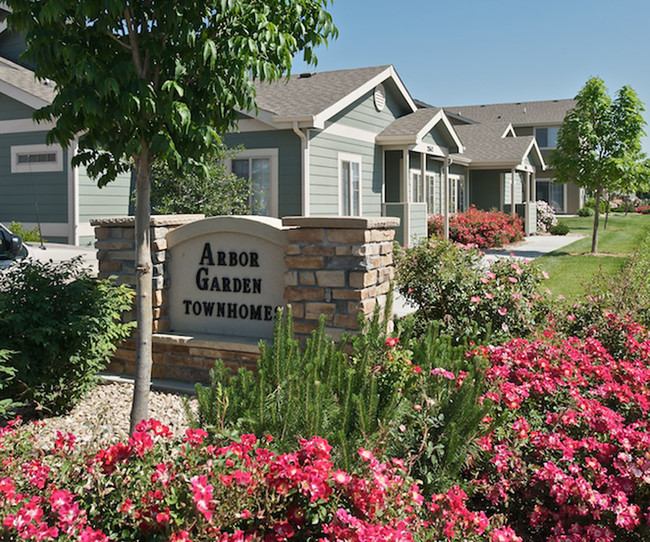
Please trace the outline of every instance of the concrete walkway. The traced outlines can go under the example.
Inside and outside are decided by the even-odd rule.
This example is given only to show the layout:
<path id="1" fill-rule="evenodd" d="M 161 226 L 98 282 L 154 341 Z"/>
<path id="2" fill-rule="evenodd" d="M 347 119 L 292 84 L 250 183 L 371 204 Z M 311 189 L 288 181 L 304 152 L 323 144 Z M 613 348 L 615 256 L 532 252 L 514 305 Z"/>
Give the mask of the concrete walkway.
<path id="1" fill-rule="evenodd" d="M 533 259 L 562 248 L 584 237 L 578 234 L 569 234 L 565 236 L 540 235 L 526 237 L 522 242 L 496 249 L 489 249 L 485 251 L 485 255 L 483 260 L 486 264 L 501 258 L 513 257 L 520 259 Z M 394 295 L 394 314 L 398 317 L 402 317 L 416 311 L 416 308 L 408 303 L 397 291 Z"/>

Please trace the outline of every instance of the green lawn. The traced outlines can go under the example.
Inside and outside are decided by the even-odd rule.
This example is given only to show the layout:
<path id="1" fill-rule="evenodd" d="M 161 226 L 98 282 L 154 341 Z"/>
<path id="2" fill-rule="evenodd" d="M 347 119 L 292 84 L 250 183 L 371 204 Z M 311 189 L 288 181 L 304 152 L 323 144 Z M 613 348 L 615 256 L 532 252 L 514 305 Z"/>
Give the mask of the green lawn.
<path id="1" fill-rule="evenodd" d="M 610 215 L 607 230 L 603 229 L 604 217 L 601 217 L 599 232 L 598 255 L 590 255 L 593 217 L 573 217 L 560 219 L 569 225 L 572 233 L 582 233 L 585 237 L 559 250 L 544 256 L 537 260 L 541 268 L 547 271 L 551 277 L 546 284 L 555 295 L 563 295 L 568 299 L 577 301 L 585 295 L 586 288 L 599 272 L 605 275 L 614 275 L 635 250 L 650 231 L 650 215 L 630 214 L 626 216 L 622 214 Z"/>

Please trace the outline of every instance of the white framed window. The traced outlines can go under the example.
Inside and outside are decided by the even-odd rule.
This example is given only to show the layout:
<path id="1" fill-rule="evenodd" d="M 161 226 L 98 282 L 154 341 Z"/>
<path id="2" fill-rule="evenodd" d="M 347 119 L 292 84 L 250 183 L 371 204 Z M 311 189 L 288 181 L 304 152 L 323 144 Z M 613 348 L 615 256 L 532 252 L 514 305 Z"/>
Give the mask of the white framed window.
<path id="1" fill-rule="evenodd" d="M 362 213 L 362 206 L 361 202 L 362 194 L 362 156 L 345 153 L 338 153 L 339 173 L 339 214 L 342 216 L 360 216 Z"/>
<path id="2" fill-rule="evenodd" d="M 442 204 L 443 195 L 441 174 L 437 172 L 426 172 L 427 194 L 428 214 L 442 214 L 443 209 Z"/>
<path id="3" fill-rule="evenodd" d="M 515 172 L 514 195 L 514 203 L 519 204 L 524 203 L 523 199 L 524 189 L 525 175 L 519 172 Z M 503 203 L 506 205 L 511 205 L 512 175 L 510 172 L 503 174 L 503 191 L 504 199 Z"/>
<path id="4" fill-rule="evenodd" d="M 424 181 L 421 170 L 411 170 L 410 173 L 411 182 L 410 199 L 411 202 L 425 202 L 425 188 Z"/>
<path id="5" fill-rule="evenodd" d="M 559 127 L 547 127 L 543 128 L 535 128 L 535 137 L 540 148 L 556 148 L 557 144 L 557 139 Z"/>
<path id="6" fill-rule="evenodd" d="M 250 205 L 253 214 L 264 216 L 278 216 L 278 148 L 268 148 L 266 149 L 249 149 L 241 152 L 234 158 L 227 161 L 228 171 L 251 182 L 252 190 Z"/>
<path id="7" fill-rule="evenodd" d="M 467 194 L 465 176 L 463 175 L 449 175 L 449 187 L 450 205 L 449 212 L 453 213 L 465 211 L 466 207 L 466 199 Z"/>
<path id="8" fill-rule="evenodd" d="M 29 145 L 11 146 L 10 150 L 11 156 L 11 173 L 27 173 L 50 172 L 63 171 L 63 149 L 58 145 L 51 145 L 39 144 L 37 145 Z"/>

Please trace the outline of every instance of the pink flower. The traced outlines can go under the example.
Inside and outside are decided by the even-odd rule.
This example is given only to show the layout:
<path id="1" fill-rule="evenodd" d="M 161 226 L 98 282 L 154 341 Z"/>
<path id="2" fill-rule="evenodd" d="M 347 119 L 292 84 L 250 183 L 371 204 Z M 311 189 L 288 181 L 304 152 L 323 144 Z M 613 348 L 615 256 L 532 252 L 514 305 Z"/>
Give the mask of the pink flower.
<path id="1" fill-rule="evenodd" d="M 486 293 L 484 294 L 486 298 L 492 300 L 494 298 L 494 294 L 490 293 Z"/>
<path id="2" fill-rule="evenodd" d="M 499 315 L 504 316 L 506 315 L 508 311 L 507 310 L 505 307 L 499 307 L 497 311 Z"/>
<path id="3" fill-rule="evenodd" d="M 508 281 L 510 281 L 512 283 L 517 283 L 519 282 L 517 278 L 515 277 L 508 277 Z"/>
<path id="4" fill-rule="evenodd" d="M 393 347 L 395 347 L 399 342 L 399 338 L 395 337 L 388 337 L 385 342 L 386 346 Z"/>
<path id="5" fill-rule="evenodd" d="M 332 476 L 333 480 L 338 483 L 342 485 L 346 485 L 350 483 L 351 479 L 351 476 L 344 471 L 340 470 L 337 470 Z"/>
<path id="6" fill-rule="evenodd" d="M 470 302 L 473 303 L 479 303 L 481 300 L 482 299 L 478 296 L 473 296 L 470 298 Z"/>

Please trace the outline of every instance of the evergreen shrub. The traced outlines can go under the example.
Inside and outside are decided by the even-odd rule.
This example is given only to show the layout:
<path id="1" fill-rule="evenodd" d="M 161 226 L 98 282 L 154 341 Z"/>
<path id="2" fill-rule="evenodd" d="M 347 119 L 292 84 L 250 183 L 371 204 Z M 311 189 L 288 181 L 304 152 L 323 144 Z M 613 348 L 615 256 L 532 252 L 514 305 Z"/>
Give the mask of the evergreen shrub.
<path id="1" fill-rule="evenodd" d="M 549 232 L 553 235 L 558 235 L 563 236 L 568 234 L 570 230 L 570 229 L 569 225 L 565 222 L 560 221 L 556 225 L 552 226 L 549 228 Z"/>
<path id="2" fill-rule="evenodd" d="M 382 457 L 398 457 L 404 460 L 413 475 L 424 482 L 427 492 L 449 488 L 464 464 L 478 431 L 484 430 L 478 423 L 489 411 L 491 405 L 477 403 L 484 386 L 481 366 L 465 356 L 466 348 L 453 345 L 451 339 L 439 335 L 437 328 L 431 326 L 422 337 L 415 337 L 412 329 L 405 329 L 402 337 L 387 337 L 377 313 L 360 334 L 337 343 L 324 334 L 324 320 L 303 348 L 294 337 L 290 314 L 277 319 L 273 343 L 269 346 L 262 345 L 257 375 L 244 369 L 233 375 L 219 361 L 211 374 L 211 386 L 196 385 L 199 407 L 197 425 L 207 430 L 218 443 L 242 433 L 252 433 L 260 438 L 267 434 L 273 434 L 280 450 L 287 450 L 315 434 L 324 437 L 333 447 L 333 455 L 343 468 L 352 468 L 359 462 L 357 451 L 361 446 Z"/>
<path id="3" fill-rule="evenodd" d="M 127 338 L 134 324 L 121 322 L 121 314 L 131 307 L 132 291 L 127 285 L 115 286 L 108 281 L 92 278 L 83 271 L 79 258 L 62 264 L 23 261 L 13 266 L 3 274 L 0 284 L 0 348 L 13 351 L 10 365 L 15 371 L 15 378 L 2 393 L 2 397 L 25 402 L 34 409 L 56 414 L 70 409 L 94 382 L 94 377 L 106 364 L 117 343 Z"/>
<path id="4" fill-rule="evenodd" d="M 578 210 L 577 215 L 580 217 L 589 217 L 594 216 L 594 209 L 585 205 L 586 206 L 584 206 Z"/>

